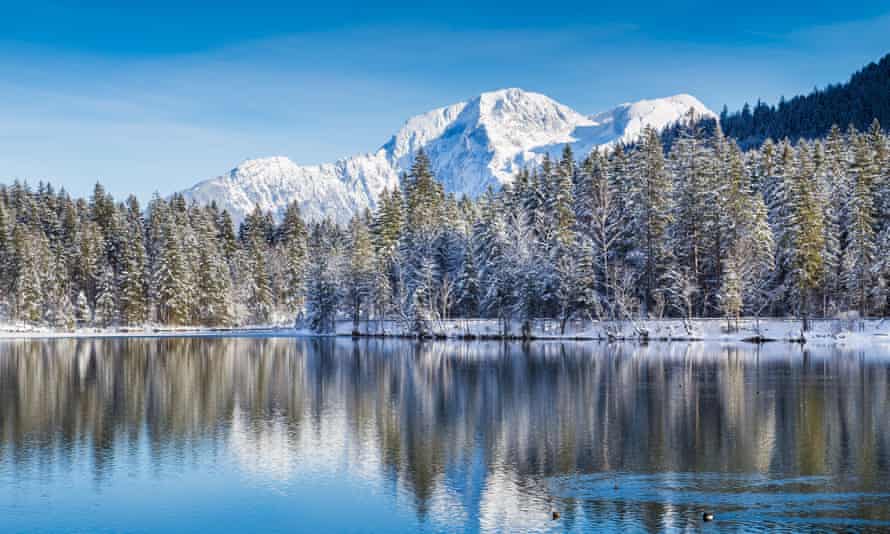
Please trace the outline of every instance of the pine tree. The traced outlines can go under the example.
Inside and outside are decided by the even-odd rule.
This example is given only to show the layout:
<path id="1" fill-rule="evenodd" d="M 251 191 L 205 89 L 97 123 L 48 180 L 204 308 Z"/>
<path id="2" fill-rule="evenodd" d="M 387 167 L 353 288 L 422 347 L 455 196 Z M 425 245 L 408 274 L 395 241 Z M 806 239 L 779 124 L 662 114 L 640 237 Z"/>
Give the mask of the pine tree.
<path id="1" fill-rule="evenodd" d="M 793 178 L 795 171 L 795 154 L 790 142 L 786 139 L 775 150 L 775 156 L 765 155 L 765 200 L 767 205 L 769 221 L 775 237 L 776 249 L 776 265 L 773 276 L 773 285 L 776 295 L 774 311 L 781 316 L 791 308 L 793 288 L 792 274 L 795 268 L 794 261 L 794 235 Z M 767 151 L 771 146 L 765 144 L 763 150 Z"/>
<path id="2" fill-rule="evenodd" d="M 251 313 L 251 319 L 256 324 L 266 323 L 271 317 L 272 307 L 272 296 L 269 277 L 265 260 L 265 242 L 254 235 L 250 248 L 250 278 L 248 307 Z"/>
<path id="3" fill-rule="evenodd" d="M 43 317 L 43 304 L 44 298 L 43 275 L 46 271 L 41 269 L 44 257 L 48 252 L 45 238 L 41 232 L 28 232 L 22 225 L 15 228 L 13 237 L 16 262 L 16 281 L 15 285 L 16 301 L 16 317 L 20 320 L 34 324 L 40 323 Z"/>
<path id="4" fill-rule="evenodd" d="M 578 237 L 575 242 L 569 248 L 563 248 L 561 253 L 554 263 L 559 281 L 559 285 L 556 294 L 556 300 L 558 304 L 561 334 L 565 334 L 567 322 L 579 311 L 592 308 L 595 294 L 595 279 L 593 275 L 592 255 L 592 244 L 589 239 Z"/>
<path id="5" fill-rule="evenodd" d="M 866 317 L 870 311 L 869 296 L 874 284 L 873 269 L 876 254 L 874 224 L 873 185 L 876 179 L 873 153 L 863 137 L 858 136 L 854 142 L 854 157 L 852 169 L 853 181 L 853 189 L 848 208 L 850 221 L 849 234 L 849 243 L 846 251 L 844 267 L 844 279 L 848 290 L 853 295 L 860 317 Z"/>
<path id="6" fill-rule="evenodd" d="M 80 291 L 77 296 L 75 313 L 77 325 L 82 327 L 92 324 L 93 319 L 92 314 L 92 310 L 86 295 L 84 291 Z"/>
<path id="7" fill-rule="evenodd" d="M 549 204 L 546 208 L 548 212 L 552 214 L 553 228 L 557 245 L 566 248 L 572 247 L 575 237 L 574 232 L 575 220 L 573 191 L 575 176 L 574 158 L 570 146 L 565 145 L 561 159 L 554 177 L 553 193 L 549 198 Z"/>
<path id="8" fill-rule="evenodd" d="M 110 266 L 107 265 L 103 267 L 99 282 L 97 302 L 96 303 L 96 321 L 100 327 L 108 327 L 112 325 L 117 321 L 118 313 L 115 290 L 115 283 L 114 274 Z"/>
<path id="9" fill-rule="evenodd" d="M 163 204 L 155 206 L 164 212 L 158 214 L 159 235 L 157 237 L 157 256 L 153 270 L 155 299 L 157 307 L 158 319 L 162 324 L 179 325 L 184 325 L 189 322 L 190 316 L 188 290 L 185 286 L 188 276 L 186 272 L 186 261 L 182 249 L 180 234 L 176 223 L 172 215 Z"/>
<path id="10" fill-rule="evenodd" d="M 13 250 L 8 228 L 8 221 L 7 210 L 2 202 L 0 202 L 0 317 L 8 317 L 12 303 L 10 302 L 13 291 Z"/>
<path id="11" fill-rule="evenodd" d="M 228 211 L 225 210 L 220 213 L 217 223 L 217 239 L 222 243 L 220 244 L 226 260 L 232 270 L 235 262 L 235 258 L 237 251 L 237 239 L 234 230 L 234 224 Z"/>
<path id="12" fill-rule="evenodd" d="M 147 263 L 143 232 L 144 224 L 138 202 L 135 197 L 128 198 L 127 219 L 127 238 L 124 244 L 124 256 L 122 262 L 120 297 L 121 319 L 124 324 L 132 326 L 137 326 L 145 323 L 148 311 L 145 278 Z"/>
<path id="13" fill-rule="evenodd" d="M 301 309 L 303 305 L 306 271 L 308 234 L 300 213 L 299 206 L 294 202 L 289 205 L 286 211 L 282 225 L 282 239 L 281 243 L 284 248 L 285 275 L 284 286 L 284 298 L 288 311 L 295 316 Z"/>
<path id="14" fill-rule="evenodd" d="M 801 143 L 798 150 L 798 160 L 789 191 L 789 206 L 791 210 L 792 255 L 793 267 L 792 276 L 794 280 L 799 313 L 804 321 L 804 330 L 808 329 L 810 310 L 813 292 L 819 288 L 824 276 L 824 263 L 822 255 L 824 244 L 823 211 L 817 189 L 812 159 L 807 144 Z"/>
<path id="15" fill-rule="evenodd" d="M 723 314 L 727 319 L 728 323 L 732 329 L 737 329 L 740 315 L 743 308 L 743 286 L 738 264 L 739 259 L 739 254 L 734 254 L 727 257 L 724 261 L 724 276 L 719 298 Z"/>
<path id="16" fill-rule="evenodd" d="M 360 321 L 363 314 L 367 314 L 370 303 L 373 297 L 374 283 L 374 272 L 376 261 L 371 237 L 366 221 L 359 217 L 354 217 L 349 225 L 349 261 L 347 270 L 345 274 L 345 294 L 353 324 L 353 331 L 358 331 Z"/>
<path id="17" fill-rule="evenodd" d="M 474 229 L 473 241 L 476 245 L 475 254 L 480 265 L 479 278 L 482 290 L 481 308 L 487 316 L 499 319 L 502 323 L 502 329 L 506 333 L 514 307 L 515 289 L 509 253 L 517 254 L 517 250 L 509 251 L 507 228 L 504 214 L 490 190 L 482 199 L 482 214 Z M 517 218 L 515 226 L 519 226 L 513 233 L 528 235 L 528 225 Z M 521 246 L 529 246 L 530 240 L 514 243 Z M 523 304 L 527 304 L 526 299 L 520 299 Z"/>
<path id="18" fill-rule="evenodd" d="M 616 265 L 620 260 L 620 252 L 622 240 L 626 234 L 629 220 L 627 211 L 622 210 L 621 187 L 619 181 L 624 181 L 624 177 L 616 177 L 598 152 L 593 152 L 582 165 L 579 205 L 579 218 L 584 222 L 582 226 L 591 240 L 592 250 L 595 259 L 593 271 L 596 280 L 598 299 L 594 304 L 598 310 L 611 307 L 611 291 L 614 281 Z"/>
<path id="19" fill-rule="evenodd" d="M 843 252 L 846 247 L 846 231 L 848 224 L 846 208 L 849 204 L 850 190 L 846 158 L 846 149 L 840 129 L 835 125 L 831 130 L 823 146 L 824 157 L 822 163 L 818 168 L 820 194 L 824 210 L 825 248 L 823 255 L 825 263 L 825 280 L 823 294 L 823 315 L 828 316 L 831 310 L 837 310 L 843 299 L 843 280 L 842 276 Z"/>
<path id="20" fill-rule="evenodd" d="M 340 297 L 340 278 L 338 254 L 335 244 L 331 242 L 316 228 L 311 240 L 310 251 L 310 261 L 306 303 L 309 326 L 316 333 L 333 333 L 336 328 L 336 319 Z"/>
<path id="21" fill-rule="evenodd" d="M 481 295 L 481 289 L 479 283 L 479 274 L 475 259 L 475 254 L 471 245 L 466 253 L 457 282 L 458 298 L 458 308 L 463 317 L 477 317 L 480 311 Z"/>
<path id="22" fill-rule="evenodd" d="M 436 268 L 437 245 L 443 228 L 445 196 L 442 185 L 436 181 L 432 173 L 430 161 L 421 148 L 416 155 L 406 182 L 405 193 L 405 223 L 399 246 L 400 261 L 405 277 L 405 302 L 418 317 L 427 317 L 436 311 L 436 293 L 442 273 Z"/>
<path id="23" fill-rule="evenodd" d="M 197 289 L 196 293 L 197 303 L 197 318 L 199 322 L 207 326 L 221 326 L 230 324 L 232 320 L 231 304 L 232 298 L 232 286 L 231 275 L 222 242 L 214 239 L 217 229 L 215 223 L 216 215 L 211 209 L 199 214 L 195 222 L 195 230 L 197 238 L 203 245 L 199 248 L 197 262 L 197 272 L 202 273 L 197 278 Z"/>
<path id="24" fill-rule="evenodd" d="M 671 255 L 668 246 L 668 229 L 674 218 L 671 210 L 672 184 L 666 168 L 662 146 L 657 132 L 648 127 L 644 132 L 641 148 L 635 156 L 634 173 L 634 224 L 638 234 L 637 252 L 642 258 L 642 272 L 644 313 L 648 314 L 654 303 L 655 296 L 662 288 L 662 279 L 670 267 Z"/>
<path id="25" fill-rule="evenodd" d="M 47 324 L 56 328 L 68 330 L 72 329 L 75 323 L 74 308 L 70 298 L 70 279 L 64 257 L 50 253 L 47 259 L 49 268 L 45 273 L 43 284 L 45 297 L 44 310 L 44 318 Z"/>

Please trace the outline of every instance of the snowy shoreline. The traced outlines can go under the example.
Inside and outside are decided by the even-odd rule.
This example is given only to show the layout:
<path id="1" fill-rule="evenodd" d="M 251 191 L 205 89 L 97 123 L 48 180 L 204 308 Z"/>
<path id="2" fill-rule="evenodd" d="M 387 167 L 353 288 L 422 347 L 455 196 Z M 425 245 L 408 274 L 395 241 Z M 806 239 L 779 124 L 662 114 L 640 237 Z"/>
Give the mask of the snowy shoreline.
<path id="1" fill-rule="evenodd" d="M 810 320 L 811 329 L 804 333 L 802 320 L 793 319 L 739 319 L 730 330 L 725 319 L 700 318 L 691 320 L 673 319 L 609 321 L 577 320 L 568 322 L 563 333 L 558 320 L 538 320 L 532 322 L 528 331 L 523 334 L 523 324 L 518 321 L 509 322 L 505 333 L 503 322 L 492 319 L 459 319 L 428 321 L 426 337 L 444 339 L 503 339 L 603 341 L 677 341 L 746 342 L 847 343 L 868 341 L 890 343 L 890 319 L 847 320 L 831 319 Z M 402 321 L 361 321 L 358 330 L 354 331 L 352 321 L 337 322 L 336 336 L 350 335 L 362 337 L 418 337 Z"/>
<path id="2" fill-rule="evenodd" d="M 17 325 L 1 325 L 0 330 L 0 340 L 7 339 L 53 339 L 76 338 L 139 338 L 214 337 L 314 337 L 318 335 L 305 330 L 295 329 L 291 327 L 273 326 L 218 328 L 196 327 L 94 328 L 81 328 L 69 331 L 43 327 L 36 327 Z"/>
<path id="3" fill-rule="evenodd" d="M 564 334 L 557 320 L 538 320 L 531 323 L 530 328 L 524 335 L 520 321 L 509 322 L 505 331 L 503 322 L 493 319 L 457 319 L 428 321 L 425 338 L 461 340 L 536 340 L 697 342 L 786 342 L 819 344 L 890 343 L 890 319 L 851 320 L 831 319 L 812 320 L 810 331 L 802 332 L 802 321 L 794 319 L 746 319 L 738 320 L 737 326 L 729 328 L 725 319 L 679 319 L 604 321 L 579 320 L 567 322 Z M 85 328 L 61 332 L 52 328 L 10 324 L 0 325 L 0 339 L 104 338 L 143 337 L 347 337 L 418 338 L 406 322 L 398 321 L 361 321 L 356 330 L 352 321 L 337 321 L 335 332 L 320 334 L 307 329 L 281 325 L 264 325 L 225 328 L 148 326 L 143 328 Z"/>

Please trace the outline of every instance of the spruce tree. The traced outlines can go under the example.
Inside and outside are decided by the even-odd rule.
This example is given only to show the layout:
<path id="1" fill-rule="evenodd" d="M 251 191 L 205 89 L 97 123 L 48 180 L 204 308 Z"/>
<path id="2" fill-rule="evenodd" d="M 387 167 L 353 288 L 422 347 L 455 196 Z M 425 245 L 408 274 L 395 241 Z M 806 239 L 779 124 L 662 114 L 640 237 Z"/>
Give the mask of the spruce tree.
<path id="1" fill-rule="evenodd" d="M 114 274 L 110 266 L 106 265 L 102 269 L 98 289 L 98 293 L 96 305 L 96 321 L 99 326 L 108 327 L 112 325 L 117 321 L 118 315 L 117 303 Z"/>
<path id="2" fill-rule="evenodd" d="M 635 190 L 634 207 L 634 222 L 638 235 L 636 251 L 642 258 L 642 297 L 644 308 L 644 313 L 648 314 L 654 303 L 656 293 L 662 290 L 663 278 L 670 267 L 671 253 L 668 247 L 668 229 L 675 216 L 671 211 L 671 202 L 673 187 L 665 165 L 663 149 L 657 132 L 650 127 L 644 131 L 641 147 L 635 156 L 634 173 Z"/>
<path id="3" fill-rule="evenodd" d="M 809 328 L 809 318 L 813 292 L 819 288 L 824 276 L 824 264 L 822 253 L 824 246 L 823 210 L 820 201 L 809 147 L 802 142 L 798 150 L 798 162 L 792 176 L 792 181 L 789 193 L 789 206 L 791 210 L 792 256 L 793 268 L 792 275 L 795 285 L 795 295 L 800 316 L 804 319 L 804 330 Z"/>
<path id="4" fill-rule="evenodd" d="M 147 265 L 146 250 L 143 233 L 144 224 L 138 202 L 135 197 L 128 198 L 127 219 L 127 238 L 123 246 L 124 254 L 120 276 L 121 283 L 120 294 L 121 319 L 123 323 L 132 326 L 136 326 L 146 323 L 148 309 L 145 276 Z"/>
<path id="5" fill-rule="evenodd" d="M 844 278 L 847 289 L 854 297 L 854 302 L 861 317 L 866 317 L 870 310 L 869 301 L 870 293 L 874 287 L 873 270 L 876 255 L 875 240 L 875 225 L 873 195 L 873 185 L 876 179 L 874 160 L 874 154 L 864 138 L 858 135 L 854 143 L 854 157 L 851 172 L 853 179 L 853 188 L 848 208 L 850 221 L 848 246 L 846 251 L 844 267 Z"/>
<path id="6" fill-rule="evenodd" d="M 78 294 L 75 306 L 75 314 L 77 325 L 82 327 L 91 325 L 93 321 L 92 310 L 86 295 L 83 290 L 78 293 Z"/>
<path id="7" fill-rule="evenodd" d="M 271 292 L 269 276 L 265 259 L 265 242 L 255 234 L 249 248 L 250 254 L 250 278 L 248 307 L 251 313 L 251 320 L 256 324 L 266 323 L 271 317 L 273 296 Z"/>
<path id="8" fill-rule="evenodd" d="M 284 298 L 287 310 L 295 317 L 302 308 L 304 295 L 306 272 L 308 237 L 307 229 L 302 219 L 298 205 L 294 202 L 289 205 L 286 211 L 282 225 L 282 238 L 281 245 L 284 249 Z"/>
<path id="9" fill-rule="evenodd" d="M 360 321 L 363 315 L 367 315 L 368 309 L 373 298 L 375 259 L 372 241 L 366 221 L 359 217 L 354 217 L 349 225 L 349 254 L 348 267 L 345 274 L 345 295 L 353 325 L 353 330 L 358 331 Z"/>

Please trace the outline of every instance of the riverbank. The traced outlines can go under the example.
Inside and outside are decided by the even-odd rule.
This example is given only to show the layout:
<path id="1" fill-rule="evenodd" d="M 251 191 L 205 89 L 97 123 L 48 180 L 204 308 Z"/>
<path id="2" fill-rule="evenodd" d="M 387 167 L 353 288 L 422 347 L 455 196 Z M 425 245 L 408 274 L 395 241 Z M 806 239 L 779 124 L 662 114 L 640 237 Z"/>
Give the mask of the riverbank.
<path id="1" fill-rule="evenodd" d="M 238 327 L 215 328 L 186 326 L 182 327 L 165 327 L 155 326 L 135 327 L 79 328 L 72 330 L 61 330 L 48 327 L 14 324 L 1 324 L 0 329 L 0 339 L 41 339 L 64 338 L 93 338 L 150 337 L 154 338 L 163 337 L 300 337 L 317 336 L 311 331 L 278 325 L 269 325 Z"/>
<path id="2" fill-rule="evenodd" d="M 793 319 L 761 319 L 745 318 L 729 325 L 725 319 L 679 319 L 604 321 L 580 320 L 566 322 L 564 330 L 557 320 L 536 320 L 525 328 L 520 321 L 503 322 L 492 319 L 457 319 L 428 321 L 426 337 L 452 339 L 508 339 L 630 341 L 706 341 L 729 342 L 762 342 L 777 341 L 807 343 L 850 343 L 866 341 L 890 343 L 890 319 L 845 320 L 837 319 L 811 320 L 809 330 L 804 333 L 802 320 Z M 336 334 L 385 337 L 418 337 L 407 322 L 396 321 L 361 321 L 357 329 L 351 321 L 337 322 Z"/>
<path id="3" fill-rule="evenodd" d="M 576 320 L 566 323 L 564 331 L 557 320 L 535 320 L 525 329 L 520 321 L 505 323 L 492 319 L 456 319 L 428 321 L 424 337 L 440 339 L 506 339 L 599 341 L 768 342 L 773 341 L 822 344 L 890 343 L 890 319 L 845 320 L 837 319 L 812 320 L 810 330 L 804 333 L 802 321 L 794 319 L 755 319 L 745 318 L 730 326 L 725 319 L 678 319 L 611 321 Z M 410 324 L 402 321 L 360 321 L 357 329 L 352 321 L 337 321 L 335 332 L 326 335 L 314 333 L 309 329 L 276 324 L 224 328 L 147 326 L 143 327 L 79 328 L 71 331 L 21 324 L 0 324 L 0 339 L 86 338 L 105 337 L 305 337 L 340 336 L 418 338 Z"/>

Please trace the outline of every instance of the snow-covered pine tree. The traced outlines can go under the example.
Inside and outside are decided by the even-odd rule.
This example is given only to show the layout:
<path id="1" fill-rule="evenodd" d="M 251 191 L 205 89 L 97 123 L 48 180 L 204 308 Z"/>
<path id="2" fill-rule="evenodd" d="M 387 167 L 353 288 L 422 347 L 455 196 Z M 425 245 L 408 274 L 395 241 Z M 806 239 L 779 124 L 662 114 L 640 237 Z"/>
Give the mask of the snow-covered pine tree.
<path id="1" fill-rule="evenodd" d="M 885 251 L 878 254 L 873 268 L 875 277 L 875 286 L 872 291 L 875 309 L 883 317 L 890 315 L 890 254 L 885 253 L 890 249 L 890 142 L 876 119 L 869 130 L 869 143 L 872 147 L 875 173 L 876 179 L 873 185 L 874 198 L 876 245 L 876 251 Z"/>
<path id="2" fill-rule="evenodd" d="M 384 188 L 379 200 L 373 226 L 373 237 L 378 256 L 385 258 L 391 258 L 397 251 L 402 231 L 404 214 L 402 194 L 397 190 L 389 192 Z"/>
<path id="3" fill-rule="evenodd" d="M 743 286 L 741 277 L 739 273 L 740 269 L 738 264 L 740 259 L 741 253 L 733 253 L 725 258 L 723 263 L 724 275 L 718 298 L 721 308 L 723 314 L 731 331 L 737 330 L 739 317 L 743 308 Z"/>
<path id="4" fill-rule="evenodd" d="M 104 241 L 98 226 L 94 221 L 84 221 L 77 232 L 75 239 L 75 247 L 72 257 L 72 274 L 74 286 L 86 292 L 87 296 L 93 304 L 97 294 L 98 280 L 101 274 L 99 268 L 104 257 Z"/>
<path id="5" fill-rule="evenodd" d="M 524 335 L 530 334 L 532 320 L 545 301 L 552 301 L 557 304 L 556 280 L 560 274 L 552 269 L 553 260 L 559 256 L 557 252 L 559 245 L 555 243 L 550 251 L 552 255 L 549 262 L 541 261 L 541 252 L 535 237 L 535 233 L 524 210 L 507 211 L 501 201 L 494 203 L 498 212 L 495 216 L 491 237 L 496 244 L 499 255 L 493 258 L 498 271 L 494 291 L 490 296 L 494 298 L 495 307 L 499 309 L 499 316 L 504 322 L 505 333 L 511 317 L 516 316 L 522 323 L 522 331 Z M 512 309 L 500 310 L 501 306 Z M 553 289 L 553 294 L 544 292 Z"/>
<path id="6" fill-rule="evenodd" d="M 335 331 L 337 314 L 340 300 L 340 291 L 342 274 L 340 268 L 339 248 L 317 225 L 313 230 L 310 242 L 309 267 L 307 284 L 306 307 L 309 326 L 316 333 L 331 333 Z"/>
<path id="7" fill-rule="evenodd" d="M 227 325 L 232 322 L 232 289 L 231 272 L 226 259 L 222 241 L 216 240 L 217 230 L 215 221 L 217 217 L 213 210 L 208 208 L 197 213 L 193 223 L 197 240 L 204 244 L 198 249 L 197 260 L 197 272 L 201 274 L 196 279 L 196 317 L 199 322 L 207 326 L 218 326 Z"/>
<path id="8" fill-rule="evenodd" d="M 123 245 L 122 269 L 120 273 L 120 297 L 121 321 L 125 324 L 131 326 L 137 326 L 145 323 L 148 315 L 147 290 L 145 280 L 147 264 L 146 249 L 144 241 L 144 223 L 141 210 L 138 201 L 134 196 L 129 196 L 127 203 L 127 237 Z"/>
<path id="9" fill-rule="evenodd" d="M 43 307 L 45 322 L 50 326 L 60 329 L 71 330 L 75 325 L 74 308 L 70 298 L 70 278 L 68 274 L 64 256 L 50 253 L 43 283 L 46 300 Z"/>
<path id="10" fill-rule="evenodd" d="M 184 287 L 187 279 L 186 266 L 177 224 L 166 204 L 155 203 L 157 222 L 159 226 L 156 245 L 157 255 L 153 266 L 154 294 L 158 318 L 162 324 L 177 325 L 184 325 L 188 323 L 190 311 L 189 307 L 188 290 Z"/>
<path id="11" fill-rule="evenodd" d="M 353 322 L 353 331 L 358 332 L 360 321 L 363 317 L 367 319 L 373 297 L 376 260 L 371 236 L 368 226 L 368 220 L 364 217 L 355 217 L 350 221 L 348 230 L 349 238 L 349 257 L 345 277 L 344 293 L 350 316 Z"/>
<path id="12" fill-rule="evenodd" d="M 822 253 L 824 246 L 823 210 L 815 176 L 815 171 L 810 148 L 806 142 L 802 141 L 798 145 L 797 164 L 792 175 L 791 186 L 788 191 L 788 200 L 791 213 L 790 222 L 792 268 L 791 277 L 794 283 L 794 297 L 797 303 L 798 314 L 803 318 L 805 331 L 809 328 L 809 318 L 813 301 L 812 296 L 823 281 L 825 267 Z"/>
<path id="13" fill-rule="evenodd" d="M 255 324 L 262 324 L 268 321 L 271 317 L 273 301 L 268 270 L 265 260 L 267 253 L 265 240 L 260 239 L 259 234 L 252 234 L 252 240 L 247 247 L 250 260 L 249 266 L 250 270 L 249 275 L 248 307 L 251 315 L 250 320 Z"/>
<path id="14" fill-rule="evenodd" d="M 874 267 L 876 256 L 875 239 L 874 186 L 877 176 L 873 151 L 865 136 L 857 135 L 853 141 L 854 154 L 851 171 L 853 186 L 848 208 L 850 226 L 848 229 L 849 241 L 844 260 L 843 278 L 847 289 L 853 296 L 853 301 L 861 317 L 866 317 L 870 311 L 870 298 L 874 285 Z"/>
<path id="15" fill-rule="evenodd" d="M 480 307 L 487 316 L 499 319 L 502 323 L 502 331 L 506 333 L 513 314 L 515 291 L 511 262 L 508 256 L 517 254 L 515 250 L 510 250 L 504 211 L 492 191 L 488 190 L 481 199 L 481 215 L 474 228 L 475 257 L 478 258 L 480 287 L 482 291 Z M 520 220 L 516 222 L 525 226 L 529 226 Z M 527 241 L 520 246 L 529 246 Z"/>
<path id="16" fill-rule="evenodd" d="M 847 159 L 847 149 L 840 129 L 836 126 L 831 129 L 822 147 L 823 156 L 821 165 L 817 169 L 819 188 L 824 210 L 825 248 L 823 255 L 825 263 L 825 279 L 822 294 L 822 312 L 825 317 L 839 310 L 845 298 L 842 275 L 843 252 L 846 247 L 846 230 L 848 226 L 847 209 L 851 192 Z"/>
<path id="17" fill-rule="evenodd" d="M 429 159 L 421 148 L 416 155 L 406 182 L 405 193 L 405 222 L 399 245 L 400 263 L 404 269 L 405 283 L 405 301 L 413 311 L 421 316 L 428 316 L 436 310 L 437 289 L 442 275 L 436 266 L 437 244 L 443 228 L 445 196 L 442 184 L 436 181 L 433 175 Z"/>
<path id="18" fill-rule="evenodd" d="M 40 231 L 30 231 L 24 226 L 16 226 L 13 235 L 14 259 L 16 265 L 15 288 L 15 317 L 19 320 L 34 324 L 39 324 L 43 318 L 44 289 L 43 285 L 45 270 L 42 269 L 49 251 L 45 237 Z"/>
<path id="19" fill-rule="evenodd" d="M 745 260 L 741 274 L 743 286 L 743 302 L 755 316 L 759 316 L 763 309 L 769 305 L 770 296 L 769 291 L 772 278 L 771 274 L 775 264 L 775 243 L 773 233 L 768 220 L 768 210 L 764 199 L 760 192 L 752 191 L 750 202 L 750 215 L 747 219 L 747 237 L 739 242 L 745 249 Z"/>
<path id="20" fill-rule="evenodd" d="M 758 311 L 763 304 L 764 289 L 774 262 L 774 244 L 771 230 L 768 223 L 766 206 L 760 191 L 752 191 L 751 177 L 744 164 L 742 153 L 733 141 L 726 146 L 726 163 L 723 171 L 725 184 L 722 191 L 722 207 L 719 220 L 721 237 L 719 256 L 723 262 L 718 299 L 723 314 L 729 318 L 738 319 L 745 307 Z"/>
<path id="21" fill-rule="evenodd" d="M 479 272 L 475 261 L 476 254 L 472 239 L 468 244 L 457 282 L 457 310 L 461 317 L 478 317 L 480 312 L 481 294 L 481 289 L 479 283 Z"/>
<path id="22" fill-rule="evenodd" d="M 769 153 L 770 146 L 765 144 L 762 150 L 762 163 L 765 174 L 765 199 L 767 206 L 769 221 L 772 228 L 776 246 L 776 266 L 773 272 L 774 305 L 772 309 L 774 314 L 783 315 L 794 309 L 792 303 L 793 285 L 792 274 L 794 270 L 794 253 L 793 210 L 791 204 L 793 189 L 793 179 L 796 164 L 794 150 L 789 140 L 785 139 L 774 149 L 774 154 Z"/>
<path id="23" fill-rule="evenodd" d="M 558 285 L 555 297 L 559 314 L 560 328 L 560 333 L 565 334 L 567 323 L 580 311 L 593 309 L 596 287 L 592 261 L 593 254 L 591 239 L 579 235 L 574 242 L 568 248 L 560 244 L 558 256 L 554 262 L 558 281 Z"/>
<path id="24" fill-rule="evenodd" d="M 295 317 L 302 310 L 304 297 L 308 241 L 308 233 L 300 212 L 299 206 L 295 201 L 287 206 L 280 230 L 281 234 L 280 244 L 283 248 L 284 272 L 283 294 L 286 310 Z"/>
<path id="25" fill-rule="evenodd" d="M 655 302 L 656 294 L 663 290 L 663 278 L 670 268 L 671 262 L 671 253 L 668 240 L 668 229 L 676 216 L 672 212 L 671 202 L 673 191 L 673 185 L 666 168 L 663 150 L 658 133 L 653 128 L 646 128 L 643 133 L 639 150 L 633 154 L 632 170 L 632 178 L 634 182 L 632 206 L 636 240 L 633 256 L 638 257 L 641 276 L 641 298 L 643 305 L 643 312 L 647 317 Z"/>
<path id="26" fill-rule="evenodd" d="M 570 146 L 566 145 L 563 150 L 561 158 L 556 170 L 552 186 L 553 193 L 548 196 L 548 204 L 544 207 L 550 215 L 553 225 L 554 236 L 556 241 L 553 245 L 568 248 L 573 246 L 575 239 L 575 223 L 574 198 L 573 194 L 575 178 L 575 169 L 574 156 Z"/>
<path id="27" fill-rule="evenodd" d="M 595 307 L 600 313 L 611 308 L 610 288 L 613 284 L 615 266 L 620 259 L 619 252 L 622 239 L 626 232 L 629 220 L 627 212 L 621 210 L 621 187 L 617 180 L 624 180 L 624 177 L 616 177 L 610 172 L 610 168 L 600 152 L 594 152 L 582 163 L 579 181 L 579 220 L 583 221 L 582 232 L 587 235 L 591 242 L 593 258 L 593 275 L 596 279 L 597 296 L 598 300 Z"/>
<path id="28" fill-rule="evenodd" d="M 116 289 L 116 284 L 113 269 L 108 265 L 102 266 L 98 287 L 98 293 L 95 312 L 96 314 L 95 320 L 98 325 L 104 327 L 109 327 L 116 323 L 118 317 L 118 313 Z"/>
<path id="29" fill-rule="evenodd" d="M 87 296 L 83 290 L 78 293 L 75 305 L 75 314 L 77 325 L 82 327 L 91 325 L 93 321 L 92 307 L 91 309 Z"/>
<path id="30" fill-rule="evenodd" d="M 219 215 L 217 221 L 217 236 L 226 261 L 232 271 L 234 271 L 236 256 L 238 248 L 237 243 L 237 238 L 234 229 L 234 225 L 231 216 L 227 210 L 223 210 Z"/>
<path id="31" fill-rule="evenodd" d="M 0 317 L 8 319 L 12 307 L 11 296 L 13 292 L 13 266 L 12 245 L 9 231 L 7 209 L 4 202 L 0 202 Z"/>

